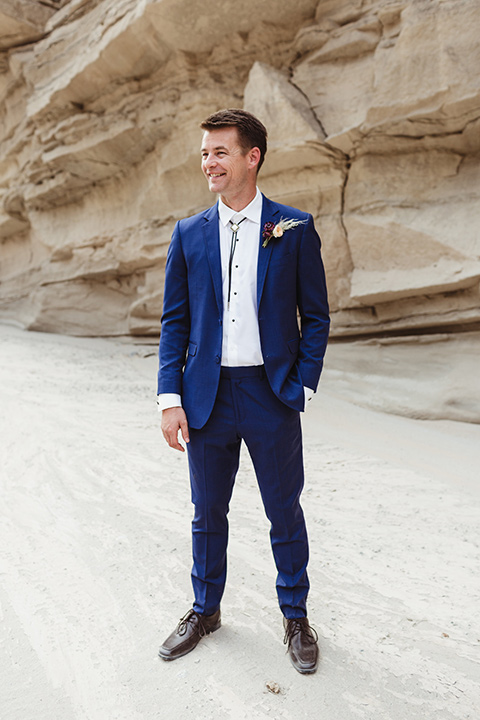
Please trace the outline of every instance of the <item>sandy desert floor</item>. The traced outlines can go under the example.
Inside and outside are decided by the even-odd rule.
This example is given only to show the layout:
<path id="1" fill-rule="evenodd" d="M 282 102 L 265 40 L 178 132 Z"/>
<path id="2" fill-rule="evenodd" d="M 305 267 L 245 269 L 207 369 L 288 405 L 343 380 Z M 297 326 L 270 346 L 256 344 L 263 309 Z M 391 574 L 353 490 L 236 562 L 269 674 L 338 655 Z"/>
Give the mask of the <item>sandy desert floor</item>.
<path id="1" fill-rule="evenodd" d="M 309 615 L 320 636 L 322 662 L 314 676 L 299 676 L 285 655 L 281 618 L 276 602 L 268 530 L 250 461 L 244 453 L 232 504 L 228 584 L 223 603 L 223 627 L 182 660 L 167 664 L 157 658 L 158 646 L 190 606 L 190 504 L 185 457 L 163 445 L 155 403 L 156 347 L 132 341 L 70 338 L 30 333 L 0 326 L 1 477 L 0 568 L 1 644 L 0 718 L 7 720 L 294 720 L 477 720 L 480 716 L 479 538 L 480 516 L 480 426 L 450 421 L 421 421 L 368 410 L 338 398 L 328 377 L 304 416 L 307 483 L 303 498 L 311 544 Z M 270 683 L 278 684 L 278 694 L 267 689 Z"/>

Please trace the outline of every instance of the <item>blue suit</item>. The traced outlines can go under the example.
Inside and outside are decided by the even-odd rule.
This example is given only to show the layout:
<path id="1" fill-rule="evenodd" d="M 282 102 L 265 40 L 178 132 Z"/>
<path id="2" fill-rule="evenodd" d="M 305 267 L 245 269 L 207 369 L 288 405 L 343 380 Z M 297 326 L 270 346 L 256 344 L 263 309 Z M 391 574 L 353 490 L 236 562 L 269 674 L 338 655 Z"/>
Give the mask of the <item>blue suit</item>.
<path id="1" fill-rule="evenodd" d="M 304 409 L 304 385 L 315 390 L 320 376 L 329 332 L 329 317 L 324 269 L 320 253 L 320 242 L 310 214 L 273 202 L 264 197 L 259 242 L 257 274 L 258 321 L 264 366 L 260 368 L 221 369 L 223 301 L 217 206 L 177 223 L 168 252 L 165 275 L 164 305 L 159 354 L 158 393 L 180 393 L 190 429 L 189 464 L 195 515 L 193 523 L 193 544 L 194 566 L 192 574 L 197 612 L 212 614 L 219 605 L 226 577 L 227 511 L 236 472 L 241 438 L 245 441 L 251 454 L 267 515 L 272 523 L 271 540 L 278 571 L 277 588 L 281 608 L 286 617 L 300 617 L 306 613 L 308 542 L 299 498 L 303 485 L 303 467 L 299 413 Z M 266 222 L 278 223 L 283 218 L 305 221 L 279 238 L 272 237 L 266 247 L 262 247 L 262 230 Z"/>

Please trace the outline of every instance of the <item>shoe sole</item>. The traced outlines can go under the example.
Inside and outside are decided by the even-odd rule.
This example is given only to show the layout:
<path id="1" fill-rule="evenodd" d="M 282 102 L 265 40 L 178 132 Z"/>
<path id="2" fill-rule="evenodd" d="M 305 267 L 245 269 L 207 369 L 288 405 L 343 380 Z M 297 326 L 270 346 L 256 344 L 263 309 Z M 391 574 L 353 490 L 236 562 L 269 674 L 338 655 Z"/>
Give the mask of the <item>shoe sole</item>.
<path id="1" fill-rule="evenodd" d="M 301 669 L 294 665 L 293 665 L 296 670 L 301 674 L 306 674 L 306 675 L 310 674 L 314 674 L 317 670 L 317 667 L 316 667 L 312 669 Z"/>
<path id="2" fill-rule="evenodd" d="M 291 653 L 287 651 L 292 665 L 300 674 L 312 674 L 317 671 L 320 658 L 320 653 L 317 653 L 317 658 L 314 666 L 303 666 L 297 662 L 295 662 L 296 658 L 292 657 Z"/>
<path id="3" fill-rule="evenodd" d="M 291 657 L 290 656 L 290 660 L 293 667 L 301 674 L 313 674 L 316 672 L 318 668 L 318 664 L 311 668 L 303 668 L 295 663 Z"/>

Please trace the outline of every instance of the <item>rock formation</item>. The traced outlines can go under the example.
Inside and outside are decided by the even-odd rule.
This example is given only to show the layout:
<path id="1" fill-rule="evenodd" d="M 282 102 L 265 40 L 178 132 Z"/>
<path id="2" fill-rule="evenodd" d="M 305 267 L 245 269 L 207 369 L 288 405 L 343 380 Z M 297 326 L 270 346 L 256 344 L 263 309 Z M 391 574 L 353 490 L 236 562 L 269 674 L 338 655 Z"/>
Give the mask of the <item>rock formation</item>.
<path id="1" fill-rule="evenodd" d="M 254 111 L 270 128 L 269 153 L 258 184 L 272 198 L 312 211 L 322 236 L 333 314 L 333 334 L 338 337 L 473 328 L 480 320 L 480 45 L 478 0 L 258 0 L 201 2 L 185 0 L 0 0 L 0 317 L 29 328 L 82 335 L 159 334 L 164 260 L 174 221 L 213 203 L 199 171 L 200 120 L 220 107 L 241 106 Z"/>

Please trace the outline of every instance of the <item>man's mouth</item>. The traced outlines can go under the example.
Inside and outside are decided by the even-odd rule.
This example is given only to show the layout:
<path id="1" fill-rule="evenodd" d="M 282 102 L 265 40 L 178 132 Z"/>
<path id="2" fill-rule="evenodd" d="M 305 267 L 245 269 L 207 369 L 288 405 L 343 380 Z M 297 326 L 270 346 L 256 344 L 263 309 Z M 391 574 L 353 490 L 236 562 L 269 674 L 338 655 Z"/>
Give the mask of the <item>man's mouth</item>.
<path id="1" fill-rule="evenodd" d="M 216 174 L 212 173 L 208 173 L 208 177 L 213 178 L 217 178 L 225 175 L 225 173 L 218 173 Z"/>

